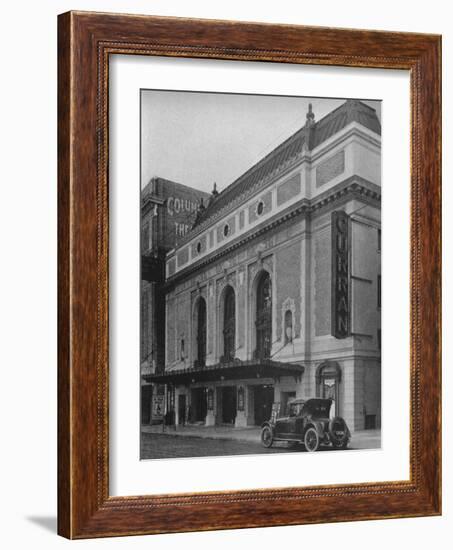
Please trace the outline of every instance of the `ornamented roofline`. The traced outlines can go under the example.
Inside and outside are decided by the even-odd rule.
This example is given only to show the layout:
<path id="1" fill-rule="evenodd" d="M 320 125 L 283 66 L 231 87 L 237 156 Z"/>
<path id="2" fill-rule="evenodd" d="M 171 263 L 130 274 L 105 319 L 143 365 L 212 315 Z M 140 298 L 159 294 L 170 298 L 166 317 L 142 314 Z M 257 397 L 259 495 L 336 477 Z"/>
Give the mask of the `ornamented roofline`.
<path id="1" fill-rule="evenodd" d="M 274 172 L 267 175 L 252 186 L 248 187 L 246 191 L 237 195 L 234 199 L 208 218 L 198 225 L 185 236 L 178 244 L 178 249 L 186 244 L 209 227 L 228 214 L 236 209 L 239 204 L 246 201 L 256 193 L 262 191 L 266 184 L 270 184 L 290 171 L 302 160 L 305 155 L 304 150 L 302 152 L 277 168 Z"/>
<path id="2" fill-rule="evenodd" d="M 334 202 L 341 204 L 352 196 L 375 206 L 380 205 L 381 197 L 381 190 L 379 186 L 359 176 L 352 176 L 311 200 L 304 198 L 289 207 L 284 211 L 277 214 L 272 218 L 264 222 L 246 234 L 241 236 L 208 255 L 193 263 L 167 279 L 165 286 L 165 290 L 171 289 L 178 283 L 192 274 L 231 252 L 300 214 L 307 216 L 319 215 Z"/>
<path id="3" fill-rule="evenodd" d="M 181 248 L 201 234 L 210 227 L 215 225 L 218 221 L 227 216 L 232 212 L 242 203 L 248 200 L 256 194 L 263 192 L 266 187 L 271 185 L 290 172 L 299 164 L 303 162 L 313 163 L 321 155 L 326 153 L 331 149 L 346 139 L 348 139 L 353 132 L 359 132 L 362 138 L 370 140 L 369 134 L 366 134 L 356 127 L 350 127 L 349 125 L 338 132 L 338 142 L 328 145 L 326 150 L 319 151 L 318 146 L 310 152 L 304 147 L 301 151 L 276 168 L 273 172 L 267 174 L 261 179 L 241 193 L 238 194 L 227 204 L 194 227 L 185 237 L 178 242 L 178 249 Z M 377 140 L 371 140 L 374 145 L 378 144 Z M 327 144 L 323 142 L 319 145 L 323 146 Z"/>
<path id="4" fill-rule="evenodd" d="M 201 214 L 195 224 L 195 228 L 217 216 L 218 212 L 232 203 L 236 196 L 243 195 L 245 190 L 258 184 L 263 185 L 268 177 L 273 175 L 280 167 L 306 151 L 310 152 L 340 132 L 352 123 L 357 123 L 377 135 L 381 135 L 381 126 L 374 109 L 358 100 L 349 99 L 315 123 L 310 103 L 306 124 L 290 136 L 252 166 L 238 178 L 229 185 L 219 194 L 215 198 Z"/>

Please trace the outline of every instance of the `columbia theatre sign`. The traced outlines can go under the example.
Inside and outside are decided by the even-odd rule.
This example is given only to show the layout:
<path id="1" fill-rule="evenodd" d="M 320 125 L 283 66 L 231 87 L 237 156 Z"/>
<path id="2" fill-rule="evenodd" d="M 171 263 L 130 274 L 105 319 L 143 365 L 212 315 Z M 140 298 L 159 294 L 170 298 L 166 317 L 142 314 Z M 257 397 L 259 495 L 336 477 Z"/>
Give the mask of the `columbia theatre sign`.
<path id="1" fill-rule="evenodd" d="M 189 222 L 193 217 L 197 211 L 200 203 L 192 198 L 184 197 L 179 197 L 169 196 L 166 202 L 166 206 L 167 214 L 169 217 L 170 222 L 174 228 L 176 238 L 185 236 L 192 227 L 192 223 Z"/>

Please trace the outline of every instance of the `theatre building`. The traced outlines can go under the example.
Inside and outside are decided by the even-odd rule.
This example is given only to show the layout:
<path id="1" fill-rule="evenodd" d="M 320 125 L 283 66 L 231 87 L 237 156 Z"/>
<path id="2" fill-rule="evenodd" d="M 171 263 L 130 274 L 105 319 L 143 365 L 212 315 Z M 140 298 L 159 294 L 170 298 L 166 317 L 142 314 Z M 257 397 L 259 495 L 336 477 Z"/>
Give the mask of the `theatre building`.
<path id="1" fill-rule="evenodd" d="M 381 188 L 380 123 L 374 109 L 357 100 L 349 100 L 317 122 L 310 106 L 308 114 L 301 113 L 301 128 L 218 194 L 214 192 L 206 208 L 200 211 L 194 226 L 166 256 L 165 289 L 166 317 L 165 340 L 165 369 L 145 377 L 147 381 L 165 385 L 165 411 L 171 412 L 176 423 L 193 423 L 242 427 L 259 425 L 270 417 L 273 408 L 283 411 L 290 398 L 330 397 L 333 401 L 333 411 L 344 417 L 352 430 L 381 427 L 380 280 L 380 220 Z"/>
<path id="2" fill-rule="evenodd" d="M 202 200 L 210 198 L 208 194 L 166 179 L 155 177 L 141 191 L 141 365 L 141 415 L 142 423 L 149 423 L 154 415 L 155 420 L 162 419 L 164 404 L 163 387 L 158 386 L 154 387 L 143 379 L 143 376 L 163 371 L 165 359 L 165 300 L 163 290 L 165 275 L 165 256 L 187 233 L 194 223 Z"/>

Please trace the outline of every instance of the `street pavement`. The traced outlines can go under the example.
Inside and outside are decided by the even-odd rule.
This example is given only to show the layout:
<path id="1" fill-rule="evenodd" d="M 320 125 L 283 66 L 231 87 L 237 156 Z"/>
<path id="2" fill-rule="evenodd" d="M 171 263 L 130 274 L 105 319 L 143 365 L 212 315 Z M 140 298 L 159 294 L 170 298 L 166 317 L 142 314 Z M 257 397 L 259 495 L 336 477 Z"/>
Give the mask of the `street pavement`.
<path id="1" fill-rule="evenodd" d="M 241 455 L 298 452 L 306 452 L 303 445 L 296 445 L 283 442 L 275 442 L 270 449 L 264 448 L 260 442 L 260 429 L 255 427 L 242 429 L 238 428 L 193 426 L 179 427 L 166 427 L 164 433 L 161 426 L 142 426 L 141 449 L 141 459 L 179 458 L 217 456 Z M 368 430 L 353 433 L 350 445 L 347 450 L 380 448 L 380 430 Z M 319 450 L 343 452 L 328 446 Z"/>

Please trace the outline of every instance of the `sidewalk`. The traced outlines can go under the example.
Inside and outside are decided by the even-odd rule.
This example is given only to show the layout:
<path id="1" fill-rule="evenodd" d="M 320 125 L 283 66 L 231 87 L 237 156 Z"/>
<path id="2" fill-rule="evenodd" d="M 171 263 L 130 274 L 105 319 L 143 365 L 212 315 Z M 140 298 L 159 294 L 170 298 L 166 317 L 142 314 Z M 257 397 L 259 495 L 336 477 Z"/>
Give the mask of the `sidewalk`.
<path id="1" fill-rule="evenodd" d="M 160 425 L 142 425 L 142 432 L 147 433 L 163 434 L 171 436 L 193 437 L 215 439 L 222 439 L 242 441 L 247 441 L 260 442 L 260 427 L 254 426 L 243 428 L 235 428 L 228 426 L 214 426 L 190 425 L 166 426 L 164 431 L 161 423 Z"/>
<path id="2" fill-rule="evenodd" d="M 254 426 L 242 428 L 235 428 L 228 426 L 179 425 L 177 426 L 166 426 L 164 431 L 161 425 L 142 425 L 142 433 L 163 434 L 170 436 L 206 438 L 209 439 L 220 439 L 252 442 L 256 443 L 260 442 L 260 435 L 261 431 L 260 427 Z M 363 448 L 379 448 L 381 443 L 381 430 L 364 430 L 352 432 L 351 447 L 356 449 Z"/>

